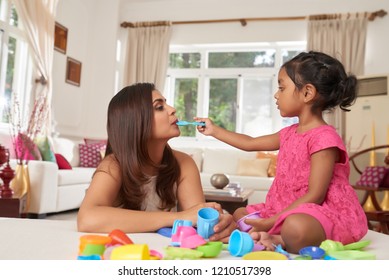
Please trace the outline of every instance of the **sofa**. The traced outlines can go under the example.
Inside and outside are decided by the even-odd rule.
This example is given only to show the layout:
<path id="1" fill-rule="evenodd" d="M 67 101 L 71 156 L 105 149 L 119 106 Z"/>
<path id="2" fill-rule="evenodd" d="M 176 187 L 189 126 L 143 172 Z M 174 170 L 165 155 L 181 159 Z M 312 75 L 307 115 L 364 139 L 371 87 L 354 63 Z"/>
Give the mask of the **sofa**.
<path id="1" fill-rule="evenodd" d="M 172 148 L 186 153 L 192 156 L 200 172 L 201 182 L 204 189 L 213 188 L 210 182 L 212 175 L 219 173 L 226 174 L 229 179 L 230 183 L 239 183 L 241 188 L 246 189 L 253 189 L 254 193 L 248 198 L 248 204 L 252 204 L 264 202 L 268 191 L 274 179 L 276 164 L 276 153 L 247 152 L 232 148 L 204 148 L 182 147 L 172 147 Z"/>
<path id="2" fill-rule="evenodd" d="M 55 213 L 79 208 L 85 195 L 85 192 L 89 185 L 95 169 L 94 167 L 80 167 L 79 144 L 84 145 L 83 141 L 73 141 L 66 138 L 54 137 L 50 139 L 51 148 L 53 153 L 61 155 L 65 158 L 71 167 L 71 169 L 60 169 L 59 162 L 43 160 L 29 160 L 28 165 L 30 184 L 30 206 L 28 210 L 28 217 L 35 218 L 42 218 L 51 213 Z M 14 170 L 17 164 L 13 148 L 12 139 L 8 131 L 0 130 L 0 144 L 4 146 L 10 150 L 10 165 Z"/>

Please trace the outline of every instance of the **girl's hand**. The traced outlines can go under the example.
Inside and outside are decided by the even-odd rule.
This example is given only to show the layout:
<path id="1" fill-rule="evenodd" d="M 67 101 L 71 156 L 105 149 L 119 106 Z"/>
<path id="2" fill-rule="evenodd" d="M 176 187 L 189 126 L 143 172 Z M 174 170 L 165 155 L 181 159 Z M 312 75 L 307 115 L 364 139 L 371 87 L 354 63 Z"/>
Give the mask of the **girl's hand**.
<path id="1" fill-rule="evenodd" d="M 258 219 L 247 219 L 246 218 L 245 223 L 252 226 L 252 228 L 249 233 L 254 232 L 261 232 L 265 231 L 266 232 L 271 229 L 274 224 L 275 220 L 274 222 L 273 218 L 262 218 Z"/>
<path id="2" fill-rule="evenodd" d="M 215 126 L 212 121 L 208 118 L 204 118 L 194 117 L 194 120 L 198 122 L 205 122 L 205 126 L 197 126 L 197 130 L 201 133 L 205 135 L 212 136 L 214 132 Z"/>

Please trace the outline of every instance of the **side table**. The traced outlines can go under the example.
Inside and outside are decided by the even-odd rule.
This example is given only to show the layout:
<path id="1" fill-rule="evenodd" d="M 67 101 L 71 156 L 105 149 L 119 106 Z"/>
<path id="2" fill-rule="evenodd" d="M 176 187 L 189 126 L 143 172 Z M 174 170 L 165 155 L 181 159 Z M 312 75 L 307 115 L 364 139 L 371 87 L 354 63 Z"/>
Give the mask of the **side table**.
<path id="1" fill-rule="evenodd" d="M 251 189 L 245 189 L 239 193 L 233 194 L 228 191 L 224 190 L 218 190 L 214 188 L 204 188 L 203 190 L 206 202 L 216 202 L 221 204 L 222 208 L 229 212 L 232 215 L 236 209 L 240 207 L 245 207 L 248 203 L 248 199 L 255 191 Z"/>
<path id="2" fill-rule="evenodd" d="M 17 198 L 0 198 L 0 217 L 17 218 L 21 217 L 20 216 L 20 200 Z"/>

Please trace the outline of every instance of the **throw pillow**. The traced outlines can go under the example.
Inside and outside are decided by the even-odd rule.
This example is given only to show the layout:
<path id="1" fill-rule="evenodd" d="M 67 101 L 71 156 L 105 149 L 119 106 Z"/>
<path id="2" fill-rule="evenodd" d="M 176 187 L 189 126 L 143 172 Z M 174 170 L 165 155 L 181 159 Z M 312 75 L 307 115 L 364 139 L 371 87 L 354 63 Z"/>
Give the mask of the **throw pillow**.
<path id="1" fill-rule="evenodd" d="M 42 160 L 41 154 L 37 146 L 26 134 L 20 133 L 19 133 L 14 140 L 15 156 L 17 159 L 29 161 L 30 160 Z"/>
<path id="2" fill-rule="evenodd" d="M 72 167 L 65 157 L 63 155 L 59 154 L 56 153 L 55 155 L 57 164 L 59 169 L 70 169 L 71 171 Z"/>
<path id="3" fill-rule="evenodd" d="M 389 169 L 388 169 L 383 166 L 369 166 L 365 168 L 365 169 L 362 173 L 360 179 L 356 182 L 356 186 L 363 186 L 367 187 L 378 188 L 380 185 Z"/>
<path id="4" fill-rule="evenodd" d="M 50 161 L 56 163 L 56 159 L 51 143 L 49 142 L 49 138 L 46 136 L 39 136 L 41 137 L 36 137 L 35 142 L 38 147 L 39 150 L 43 161 Z"/>
<path id="5" fill-rule="evenodd" d="M 79 144 L 80 165 L 80 167 L 97 167 L 100 162 L 102 159 L 100 151 L 103 149 L 105 149 L 106 145 L 104 144 Z"/>
<path id="6" fill-rule="evenodd" d="M 263 152 L 257 152 L 257 156 L 255 156 L 259 159 L 270 158 L 270 163 L 267 171 L 269 177 L 275 177 L 276 173 L 277 159 L 277 153 Z"/>
<path id="7" fill-rule="evenodd" d="M 242 158 L 238 160 L 237 175 L 244 176 L 253 176 L 264 177 L 268 177 L 268 172 L 267 172 L 270 162 L 270 158 L 260 159 L 242 159 Z"/>

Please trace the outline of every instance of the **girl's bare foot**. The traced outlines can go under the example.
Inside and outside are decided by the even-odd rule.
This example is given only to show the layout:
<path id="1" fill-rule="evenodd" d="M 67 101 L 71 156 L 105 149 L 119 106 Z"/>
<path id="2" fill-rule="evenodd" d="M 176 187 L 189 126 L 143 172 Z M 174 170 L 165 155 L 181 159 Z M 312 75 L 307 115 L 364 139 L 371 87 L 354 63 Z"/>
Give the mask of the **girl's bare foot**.
<path id="1" fill-rule="evenodd" d="M 271 235 L 266 232 L 253 232 L 250 234 L 253 239 L 255 243 L 259 243 L 265 246 L 267 251 L 274 251 L 275 249 L 274 244 L 276 245 L 281 244 L 282 247 L 284 247 L 284 243 L 280 235 Z"/>

